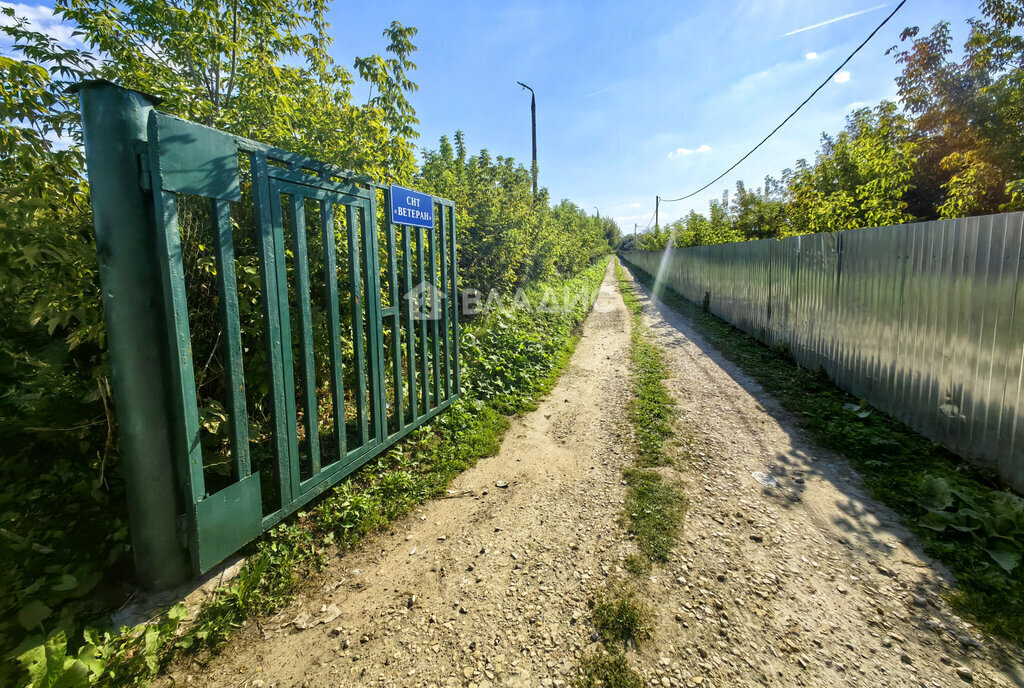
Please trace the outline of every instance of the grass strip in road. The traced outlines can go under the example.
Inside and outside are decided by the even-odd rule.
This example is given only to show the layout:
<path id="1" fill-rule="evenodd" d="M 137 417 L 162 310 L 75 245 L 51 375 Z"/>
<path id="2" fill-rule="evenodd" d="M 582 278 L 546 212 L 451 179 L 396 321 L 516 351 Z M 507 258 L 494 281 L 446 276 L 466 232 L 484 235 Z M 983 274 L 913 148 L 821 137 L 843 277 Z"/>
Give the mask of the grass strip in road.
<path id="1" fill-rule="evenodd" d="M 840 390 L 822 371 L 811 371 L 799 366 L 780 347 L 769 348 L 666 287 L 661 296 L 661 301 L 688 319 L 703 338 L 764 388 L 798 419 L 801 426 L 818 444 L 845 455 L 862 476 L 875 497 L 893 509 L 921 541 L 927 553 L 948 565 L 959 583 L 947 596 L 953 607 L 986 631 L 1024 643 L 1024 499 L 1003 488 L 996 478 L 974 468 L 900 422 Z M 638 280 L 650 288 L 654 282 L 652 276 L 631 265 Z"/>
<path id="2" fill-rule="evenodd" d="M 642 306 L 636 297 L 628 280 L 624 280 L 621 266 L 616 262 L 616 271 L 621 294 L 627 308 L 632 315 L 631 344 L 631 356 L 633 364 L 633 397 L 629 406 L 629 418 L 636 431 L 637 451 L 636 466 L 645 467 L 670 465 L 671 461 L 664 451 L 664 446 L 673 433 L 671 421 L 674 403 L 663 383 L 668 375 L 660 350 L 645 338 L 641 314 Z"/>
<path id="3" fill-rule="evenodd" d="M 614 648 L 620 646 L 624 650 L 630 647 L 637 648 L 650 637 L 650 611 L 645 604 L 637 599 L 635 591 L 629 589 L 625 583 L 611 582 L 601 594 L 597 597 L 593 611 L 593 621 L 595 629 L 605 646 Z"/>
<path id="4" fill-rule="evenodd" d="M 630 403 L 629 418 L 636 432 L 637 454 L 635 462 L 636 468 L 625 471 L 625 478 L 629 487 L 626 506 L 629 532 L 635 537 L 639 548 L 652 562 L 665 562 L 681 527 L 687 504 L 686 497 L 677 483 L 665 480 L 660 474 L 647 468 L 672 465 L 673 461 L 665 447 L 673 435 L 673 417 L 675 405 L 663 382 L 668 376 L 661 350 L 648 340 L 641 314 L 642 306 L 634 293 L 632 284 L 624 278 L 621 265 L 615 264 L 620 290 L 625 303 L 632 316 L 631 353 L 632 360 L 633 398 Z"/>
<path id="5" fill-rule="evenodd" d="M 642 679 L 630 666 L 625 651 L 631 647 L 637 648 L 650 637 L 650 611 L 640 599 L 636 584 L 644 585 L 652 564 L 666 562 L 679 534 L 687 506 L 686 497 L 678 482 L 664 479 L 654 468 L 672 465 L 673 461 L 667 449 L 674 434 L 673 414 L 676 407 L 663 382 L 668 376 L 661 350 L 647 339 L 641 312 L 642 308 L 620 266 L 616 262 L 616 274 L 621 294 L 631 317 L 632 396 L 627 415 L 635 434 L 636 454 L 633 467 L 623 471 L 628 486 L 624 518 L 626 530 L 632 536 L 640 552 L 626 557 L 625 568 L 634 577 L 633 582 L 611 581 L 595 599 L 592 612 L 592 623 L 604 649 L 584 657 L 579 666 L 579 674 L 573 684 L 574 688 L 638 688 L 644 684 Z"/>
<path id="6" fill-rule="evenodd" d="M 572 684 L 574 688 L 643 688 L 644 683 L 641 677 L 631 668 L 627 659 L 623 654 L 616 652 L 603 652 L 586 656 L 580 663 L 580 675 Z"/>
<path id="7" fill-rule="evenodd" d="M 686 497 L 677 483 L 666 479 L 654 471 L 645 469 L 630 469 L 625 472 L 625 478 L 629 488 L 626 500 L 626 510 L 629 516 L 629 532 L 634 536 L 640 550 L 650 561 L 661 563 L 666 561 L 679 535 L 687 505 Z"/>

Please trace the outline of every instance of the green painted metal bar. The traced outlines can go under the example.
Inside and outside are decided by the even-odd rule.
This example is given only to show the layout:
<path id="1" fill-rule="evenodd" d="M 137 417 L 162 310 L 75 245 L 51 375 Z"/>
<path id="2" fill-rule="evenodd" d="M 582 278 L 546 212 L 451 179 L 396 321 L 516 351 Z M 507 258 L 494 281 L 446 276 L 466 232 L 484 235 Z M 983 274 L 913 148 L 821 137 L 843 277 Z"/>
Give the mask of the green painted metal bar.
<path id="1" fill-rule="evenodd" d="M 277 302 L 281 335 L 280 345 L 282 366 L 281 371 L 284 388 L 284 421 L 287 443 L 287 453 L 278 456 L 279 472 L 281 480 L 282 499 L 296 500 L 301 493 L 301 478 L 298 459 L 299 454 L 296 421 L 295 384 L 287 272 L 281 201 L 281 190 L 276 183 L 270 182 L 270 204 L 274 251 L 278 259 L 276 263 Z"/>
<path id="2" fill-rule="evenodd" d="M 165 253 L 161 264 L 161 278 L 167 319 L 168 347 L 172 357 L 172 408 L 176 418 L 177 451 L 187 492 L 192 503 L 202 500 L 206 492 L 200 438 L 187 303 L 179 226 L 177 216 L 177 199 L 174 193 L 156 191 L 155 211 L 162 221 L 158 221 L 158 243 Z"/>
<path id="3" fill-rule="evenodd" d="M 211 199 L 211 208 L 215 223 L 215 245 L 218 289 L 221 324 L 224 333 L 225 369 L 228 408 L 229 432 L 231 438 L 233 478 L 237 481 L 249 475 L 251 471 L 248 441 L 248 431 L 239 311 L 232 229 L 229 202 L 221 199 Z"/>
<path id="4" fill-rule="evenodd" d="M 346 207 L 346 220 L 349 248 L 349 260 L 352 318 L 353 346 L 356 370 L 356 401 L 357 423 L 361 440 L 360 444 L 365 445 L 368 441 L 368 433 L 366 408 L 367 402 L 366 357 L 363 328 L 363 294 L 361 274 L 361 262 L 359 251 L 358 224 L 357 206 L 351 204 Z"/>
<path id="5" fill-rule="evenodd" d="M 421 363 L 420 371 L 421 377 L 421 403 L 422 413 L 426 413 L 430 408 L 430 391 L 427 323 L 425 315 L 426 304 L 425 299 L 426 294 L 422 294 L 419 312 L 419 327 Z M 416 246 L 420 280 L 419 284 L 421 288 L 427 284 L 427 268 L 424 257 L 424 230 L 416 227 Z"/>
<path id="6" fill-rule="evenodd" d="M 391 361 L 394 384 L 393 390 L 394 398 L 394 414 L 397 433 L 405 428 L 402 376 L 402 354 L 401 317 L 398 305 L 398 270 L 396 252 L 395 227 L 388 214 L 385 224 L 386 240 L 386 247 L 389 265 L 387 271 L 389 285 L 391 320 Z M 389 206 L 388 199 L 389 191 L 385 190 L 385 207 Z"/>
<path id="7" fill-rule="evenodd" d="M 337 278 L 337 259 L 334 226 L 334 204 L 324 199 L 321 203 L 321 228 L 325 259 L 324 264 L 328 327 L 330 366 L 332 377 L 332 394 L 335 429 L 334 440 L 339 463 L 345 458 L 347 441 L 343 375 L 343 359 L 340 345 L 341 339 L 340 306 Z"/>
<path id="8" fill-rule="evenodd" d="M 382 305 L 382 295 L 379 236 L 376 208 L 376 197 L 374 193 L 368 208 L 361 208 L 364 233 L 365 259 L 367 263 L 367 274 L 372 277 L 364 284 L 368 309 L 368 317 L 371 323 L 368 356 L 372 373 L 369 399 L 372 409 L 373 426 L 371 432 L 371 442 L 378 442 L 387 436 L 386 374 L 387 360 L 384 348 Z"/>
<path id="9" fill-rule="evenodd" d="M 291 480 L 290 471 L 286 469 L 289 455 L 288 438 L 288 427 L 289 419 L 286 400 L 284 353 L 280 303 L 280 290 L 278 284 L 278 263 L 285 259 L 283 252 L 278 254 L 273 221 L 270 213 L 271 201 L 267 172 L 267 160 L 262 154 L 252 154 L 250 158 L 251 174 L 253 180 L 259 264 L 264 331 L 263 335 L 268 369 L 267 378 L 270 388 L 277 477 L 282 507 L 291 496 Z"/>
<path id="10" fill-rule="evenodd" d="M 403 253 L 403 281 L 404 294 L 403 299 L 406 318 L 405 336 L 406 348 L 406 363 L 408 394 L 409 424 L 415 422 L 417 414 L 417 398 L 415 333 L 413 315 L 413 305 L 411 296 L 413 275 L 412 254 L 412 248 L 409 227 L 404 225 L 400 227 L 402 233 Z"/>
<path id="11" fill-rule="evenodd" d="M 302 359 L 301 364 L 301 384 L 304 404 L 307 444 L 312 474 L 319 473 L 321 462 L 319 442 L 318 411 L 310 295 L 310 285 L 305 210 L 305 198 L 293 192 L 290 196 L 290 213 L 292 221 L 292 243 L 295 281 L 296 305 L 299 312 L 299 346 Z M 298 463 L 298 453 L 293 460 Z"/>
<path id="12" fill-rule="evenodd" d="M 430 369 L 432 377 L 432 402 L 435 406 L 441 400 L 441 378 L 439 348 L 440 325 L 437 310 L 440 306 L 439 300 L 444 296 L 439 284 L 437 247 L 438 239 L 438 230 L 437 221 L 428 231 L 429 243 L 430 278 L 431 289 L 430 291 L 432 303 L 430 304 L 431 314 L 430 322 L 432 357 Z"/>
<path id="13" fill-rule="evenodd" d="M 364 258 L 367 278 L 364 282 L 368 321 L 370 325 L 368 341 L 368 360 L 370 368 L 370 390 L 369 401 L 372 412 L 370 416 L 373 423 L 371 435 L 371 440 L 376 444 L 387 436 L 386 412 L 385 365 L 381 309 L 380 256 L 376 206 L 376 194 L 372 193 L 368 206 L 360 205 L 360 211 L 363 233 Z"/>
<path id="14" fill-rule="evenodd" d="M 381 443 L 353 450 L 345 462 L 337 462 L 324 468 L 320 474 L 309 480 L 304 493 L 300 498 L 287 504 L 279 510 L 264 516 L 262 523 L 263 531 L 267 530 L 283 520 L 330 487 L 334 481 L 355 471 L 369 460 L 390 448 L 403 439 L 413 429 L 427 423 L 449 407 L 456 399 L 443 401 L 439 406 L 417 418 L 416 425 L 408 428 L 406 434 L 396 434 L 384 439 Z"/>
<path id="15" fill-rule="evenodd" d="M 442 326 L 443 338 L 442 342 L 443 348 L 443 356 L 444 398 L 449 399 L 451 395 L 450 320 L 451 300 L 457 297 L 448 288 L 449 265 L 448 258 L 448 240 L 447 215 L 445 205 L 438 205 L 439 212 L 441 276 L 442 291 L 447 292 L 443 301 Z"/>
<path id="16" fill-rule="evenodd" d="M 458 287 L 457 238 L 455 208 L 453 203 L 443 204 L 448 206 L 451 214 L 450 229 L 451 237 L 450 256 L 451 264 L 451 288 L 449 293 L 453 295 L 451 300 L 452 310 L 453 375 L 454 394 L 457 395 L 461 393 L 459 349 L 460 345 L 459 312 L 461 306 L 460 295 Z"/>
<path id="17" fill-rule="evenodd" d="M 172 441 L 173 419 L 166 409 L 171 387 L 169 355 L 166 348 L 164 309 L 151 196 L 139 185 L 139 154 L 137 148 L 148 140 L 147 121 L 159 99 L 102 81 L 89 81 L 76 86 L 80 102 L 104 315 L 111 366 L 111 386 L 117 409 L 121 457 L 120 468 L 125 481 L 134 563 L 140 580 L 148 587 L 167 588 L 187 580 L 191 572 L 190 556 L 179 536 L 178 519 L 181 509 L 181 492 L 175 488 L 176 460 Z"/>

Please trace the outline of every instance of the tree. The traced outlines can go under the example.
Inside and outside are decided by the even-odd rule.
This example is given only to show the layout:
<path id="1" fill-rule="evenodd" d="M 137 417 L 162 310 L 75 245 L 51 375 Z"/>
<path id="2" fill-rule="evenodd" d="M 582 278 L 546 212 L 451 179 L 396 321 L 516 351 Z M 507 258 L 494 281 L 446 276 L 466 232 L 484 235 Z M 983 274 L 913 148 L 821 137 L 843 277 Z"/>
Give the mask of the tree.
<path id="1" fill-rule="evenodd" d="M 913 184 L 916 188 L 908 197 L 911 213 L 925 219 L 989 213 L 1015 206 L 1005 206 L 1012 192 L 1011 186 L 1024 177 L 1024 39 L 1019 32 L 1024 23 L 1024 3 L 1020 0 L 982 0 L 980 17 L 969 20 L 970 32 L 960 60 L 954 60 L 950 23 L 941 22 L 923 37 L 918 27 L 907 28 L 900 38 L 908 47 L 889 49 L 903 69 L 896 82 L 907 113 L 913 118 L 913 134 L 920 147 Z"/>
<path id="2" fill-rule="evenodd" d="M 161 98 L 163 111 L 339 165 L 382 181 L 408 180 L 416 168 L 410 144 L 418 121 L 406 96 L 417 88 L 407 75 L 417 67 L 410 59 L 416 29 L 393 22 L 384 32 L 390 57 L 372 56 L 355 60 L 358 76 L 372 85 L 374 92 L 364 106 L 352 104 L 353 75 L 333 61 L 328 51 L 331 41 L 326 15 L 330 0 L 259 0 L 190 0 L 169 3 L 164 0 L 57 0 L 57 12 L 80 28 L 84 40 L 105 56 L 96 75 Z"/>
<path id="3" fill-rule="evenodd" d="M 835 137 L 823 136 L 822 147 L 813 166 L 799 164 L 789 183 L 790 216 L 794 233 L 822 232 L 897 224 L 909 221 L 912 217 L 907 211 L 906 197 L 912 187 L 913 169 L 917 144 L 909 137 L 909 122 L 897 112 L 894 103 L 885 101 L 873 110 L 864 107 L 847 117 L 847 127 Z"/>
<path id="4" fill-rule="evenodd" d="M 525 284 L 529 280 L 547 278 L 557 274 L 574 275 L 610 248 L 608 237 L 617 235 L 617 225 L 589 216 L 579 207 L 566 199 L 551 209 L 547 190 L 542 188 L 536 201 L 533 196 L 531 174 L 524 166 L 507 157 L 492 158 L 486 149 L 468 158 L 463 132 L 456 131 L 454 147 L 447 136 L 442 136 L 437 150 L 425 150 L 416 183 L 422 189 L 455 201 L 457 238 L 460 246 L 459 259 L 460 278 L 464 286 L 484 290 L 509 290 Z"/>

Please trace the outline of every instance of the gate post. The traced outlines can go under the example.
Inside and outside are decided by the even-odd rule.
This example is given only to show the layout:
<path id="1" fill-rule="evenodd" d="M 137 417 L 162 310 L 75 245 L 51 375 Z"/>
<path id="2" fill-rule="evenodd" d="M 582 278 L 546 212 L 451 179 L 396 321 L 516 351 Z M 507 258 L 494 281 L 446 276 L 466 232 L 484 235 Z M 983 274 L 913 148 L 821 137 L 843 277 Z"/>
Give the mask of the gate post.
<path id="1" fill-rule="evenodd" d="M 169 406 L 169 376 L 164 299 L 156 253 L 156 227 L 152 195 L 141 187 L 144 176 L 140 154 L 147 139 L 147 122 L 158 99 L 105 81 L 87 81 L 75 86 L 80 101 L 107 337 L 121 449 L 121 468 L 126 484 L 132 546 L 137 573 L 142 585 L 154 588 L 168 588 L 191 578 L 190 558 L 179 533 L 178 518 L 184 512 L 175 469 L 173 414 Z"/>

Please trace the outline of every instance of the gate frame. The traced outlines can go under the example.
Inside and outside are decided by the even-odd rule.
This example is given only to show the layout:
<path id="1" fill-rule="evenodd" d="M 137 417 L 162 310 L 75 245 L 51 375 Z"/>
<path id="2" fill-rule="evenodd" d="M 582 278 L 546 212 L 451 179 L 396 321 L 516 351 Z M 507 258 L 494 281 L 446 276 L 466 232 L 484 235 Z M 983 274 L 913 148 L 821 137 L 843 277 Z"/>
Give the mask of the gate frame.
<path id="1" fill-rule="evenodd" d="M 389 199 L 389 188 L 330 165 L 156 112 L 159 99 L 97 79 L 74 86 L 80 100 L 112 374 L 113 395 L 117 408 L 136 572 L 144 586 L 156 588 L 172 587 L 210 568 L 454 403 L 460 397 L 455 210 L 453 202 L 432 197 L 441 210 L 428 234 L 434 289 L 439 264 L 449 300 L 444 307 L 444 364 L 439 363 L 439 320 L 417 322 L 422 351 L 415 351 L 413 307 L 399 302 L 399 280 L 409 293 L 413 249 L 418 254 L 420 278 L 426 279 L 421 228 L 412 247 L 409 227 L 393 225 L 388 212 L 383 224 L 388 245 L 379 244 L 377 191 Z M 263 182 L 254 174 L 254 198 L 261 270 L 272 272 L 261 279 L 266 307 L 263 319 L 268 349 L 285 344 L 268 340 L 297 327 L 304 338 L 309 313 L 307 304 L 290 315 L 279 249 L 283 192 L 293 207 L 307 198 L 347 208 L 349 244 L 356 231 L 363 232 L 363 255 L 349 255 L 361 276 L 359 322 L 365 314 L 371 325 L 365 349 L 359 341 L 360 378 L 368 372 L 372 403 L 360 402 L 361 445 L 349 452 L 344 451 L 344 404 L 334 403 L 342 439 L 337 460 L 320 471 L 311 448 L 314 475 L 304 480 L 283 471 L 298 472 L 294 427 L 282 433 L 281 424 L 294 421 L 295 377 L 309 371 L 313 345 L 302 340 L 296 361 L 267 362 L 268 370 L 285 379 L 273 382 L 274 460 L 282 473 L 280 508 L 264 516 L 260 493 L 260 474 L 250 468 L 234 269 L 221 269 L 234 262 L 230 224 L 230 201 L 240 200 L 236 166 L 234 179 L 194 164 L 187 149 L 165 171 L 159 141 L 164 126 L 194 135 L 208 147 L 224 144 L 224 156 L 249 153 L 255 165 L 262 159 Z M 197 193 L 211 201 L 221 321 L 225 331 L 227 389 L 229 413 L 233 483 L 208 495 L 198 437 L 195 385 L 177 218 L 176 193 Z M 389 433 L 386 382 L 391 365 L 395 383 L 395 430 Z M 338 343 L 330 349 L 332 388 L 343 397 Z M 388 255 L 387 285 L 380 282 L 382 250 Z M 402 325 L 407 339 L 408 371 L 402 369 Z M 264 253 L 268 226 L 275 242 L 270 259 Z M 363 223 L 355 230 L 353 201 L 362 207 Z M 401 277 L 395 247 L 400 239 L 405 252 Z M 325 251 L 324 269 L 333 270 L 336 251 Z M 267 159 L 288 159 L 287 168 L 267 167 Z M 391 323 L 392 345 L 384 347 L 384 323 Z M 433 360 L 427 362 L 428 327 L 432 327 Z M 306 228 L 293 234 L 293 241 L 304 243 Z M 319 177 L 303 175 L 301 168 L 315 167 Z M 382 286 L 391 298 L 387 309 L 381 302 Z M 416 353 L 422 353 L 422 369 L 414 369 Z M 411 409 L 402 407 L 407 384 Z M 337 308 L 328 329 L 337 332 Z M 422 373 L 424 384 L 417 391 L 416 372 Z M 371 422 L 375 431 L 367 436 L 366 421 Z M 213 179 L 214 192 L 202 185 Z M 296 277 L 308 283 L 308 273 Z"/>

